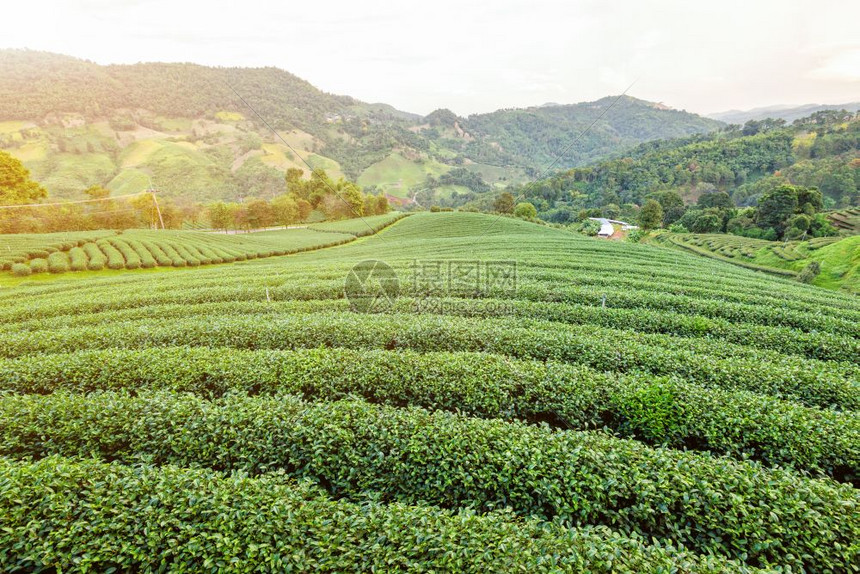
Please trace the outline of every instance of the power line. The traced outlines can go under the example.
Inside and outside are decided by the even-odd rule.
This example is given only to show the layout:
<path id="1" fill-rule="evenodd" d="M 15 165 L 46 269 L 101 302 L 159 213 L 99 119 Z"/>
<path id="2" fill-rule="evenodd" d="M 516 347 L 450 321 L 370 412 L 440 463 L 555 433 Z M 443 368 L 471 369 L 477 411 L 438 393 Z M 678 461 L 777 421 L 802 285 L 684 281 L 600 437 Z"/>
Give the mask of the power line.
<path id="1" fill-rule="evenodd" d="M 33 207 L 49 207 L 88 203 L 104 201 L 110 201 L 125 198 L 138 196 L 148 192 L 147 191 L 128 194 L 103 198 L 96 198 L 84 200 L 78 200 L 50 203 L 28 204 L 4 205 L 0 206 L 0 209 L 13 209 Z"/>
<path id="2" fill-rule="evenodd" d="M 83 212 L 76 214 L 82 217 L 87 217 L 104 214 L 114 214 L 136 212 L 142 212 L 143 208 L 132 208 L 128 209 L 105 210 L 92 212 Z M 35 215 L 29 214 L 25 216 L 34 219 L 51 219 L 57 216 L 53 215 Z"/>

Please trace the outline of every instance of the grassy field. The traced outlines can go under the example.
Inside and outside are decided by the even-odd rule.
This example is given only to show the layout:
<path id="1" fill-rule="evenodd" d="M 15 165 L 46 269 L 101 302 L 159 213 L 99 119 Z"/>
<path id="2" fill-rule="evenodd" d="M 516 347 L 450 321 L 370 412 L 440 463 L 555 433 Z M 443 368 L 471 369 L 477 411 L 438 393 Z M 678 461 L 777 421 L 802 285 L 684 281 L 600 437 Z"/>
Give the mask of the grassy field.
<path id="1" fill-rule="evenodd" d="M 448 171 L 450 167 L 435 161 L 429 160 L 421 164 L 409 160 L 397 153 L 393 153 L 383 160 L 367 168 L 358 179 L 358 183 L 363 186 L 375 185 L 386 192 L 397 197 L 408 197 L 409 189 L 418 186 L 424 182 L 428 175 L 438 176 Z"/>
<path id="2" fill-rule="evenodd" d="M 170 568 L 297 571 L 750 572 L 772 567 L 811 572 L 850 572 L 860 557 L 860 302 L 854 297 L 676 250 L 597 240 L 513 219 L 466 213 L 420 213 L 342 247 L 172 273 L 134 272 L 0 288 L 0 569 L 156 570 L 167 559 Z M 320 235 L 360 231 L 353 221 L 327 224 Z M 266 242 L 280 236 L 275 232 L 239 239 Z M 207 236 L 224 250 L 233 236 Z M 358 311 L 370 300 L 374 313 Z"/>
<path id="3" fill-rule="evenodd" d="M 812 261 L 820 263 L 821 272 L 812 283 L 829 289 L 840 289 L 850 293 L 860 293 L 860 236 L 819 238 L 806 241 L 793 241 L 787 242 L 769 241 L 722 234 L 675 234 L 663 232 L 649 239 L 649 243 L 678 249 L 721 260 L 748 268 L 794 278 Z"/>

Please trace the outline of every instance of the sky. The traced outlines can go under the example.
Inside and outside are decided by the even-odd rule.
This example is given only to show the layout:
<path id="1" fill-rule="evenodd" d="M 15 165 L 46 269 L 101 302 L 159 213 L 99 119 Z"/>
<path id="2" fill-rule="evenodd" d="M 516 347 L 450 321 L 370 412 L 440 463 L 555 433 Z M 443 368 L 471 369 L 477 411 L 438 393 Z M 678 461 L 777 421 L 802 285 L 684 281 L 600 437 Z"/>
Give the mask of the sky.
<path id="1" fill-rule="evenodd" d="M 847 0 L 717 0 L 530 0 L 455 0 L 371 2 L 356 0 L 256 0 L 245 2 L 218 0 L 6 0 L 0 47 L 34 49 L 67 54 L 99 63 L 186 62 L 222 66 L 276 66 L 296 74 L 327 92 L 349 95 L 368 102 L 384 102 L 407 111 L 424 114 L 446 107 L 461 115 L 547 103 L 577 103 L 627 91 L 633 96 L 702 114 L 780 104 L 843 103 L 860 100 L 860 3 Z"/>

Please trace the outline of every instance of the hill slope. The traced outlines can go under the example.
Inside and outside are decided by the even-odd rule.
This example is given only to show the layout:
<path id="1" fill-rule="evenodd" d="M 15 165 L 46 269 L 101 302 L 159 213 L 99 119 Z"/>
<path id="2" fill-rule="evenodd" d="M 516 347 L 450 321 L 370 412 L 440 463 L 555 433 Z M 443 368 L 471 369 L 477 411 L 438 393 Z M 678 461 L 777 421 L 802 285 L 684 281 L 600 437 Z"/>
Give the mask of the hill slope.
<path id="1" fill-rule="evenodd" d="M 0 511 L 6 519 L 0 537 L 0 568 L 153 569 L 163 560 L 190 571 L 205 563 L 234 563 L 262 569 L 354 571 L 408 563 L 410 569 L 491 571 L 598 570 L 725 572 L 778 565 L 800 571 L 848 571 L 857 561 L 858 518 L 860 305 L 855 298 L 671 250 L 595 240 L 521 221 L 476 214 L 425 213 L 406 218 L 384 232 L 339 248 L 172 273 L 67 278 L 44 284 L 0 289 Z"/>
<path id="2" fill-rule="evenodd" d="M 820 264 L 820 274 L 814 279 L 813 284 L 826 288 L 842 290 L 849 293 L 860 294 L 860 236 L 819 238 L 806 241 L 768 241 L 724 234 L 677 234 L 665 232 L 647 240 L 655 244 L 687 250 L 698 254 L 723 260 L 737 265 L 783 275 L 787 277 L 795 276 L 812 261 Z"/>
<path id="3" fill-rule="evenodd" d="M 150 175 L 165 194 L 203 200 L 271 194 L 278 185 L 282 170 L 306 165 L 269 132 L 231 89 L 235 90 L 313 166 L 344 174 L 403 198 L 424 187 L 424 181 L 462 165 L 485 180 L 482 185 L 520 181 L 546 165 L 550 157 L 561 152 L 598 115 L 609 100 L 565 106 L 507 110 L 462 118 L 442 110 L 424 118 L 381 104 L 367 104 L 346 96 L 329 95 L 287 72 L 274 68 L 214 68 L 189 64 L 154 63 L 102 66 L 70 57 L 30 51 L 0 50 L 0 147 L 18 156 L 53 195 L 72 197 L 91 184 L 106 185 L 118 193 L 144 189 Z M 642 141 L 710 131 L 720 126 L 718 122 L 626 97 L 558 164 L 565 168 L 606 156 Z"/>
<path id="4" fill-rule="evenodd" d="M 819 188 L 823 195 L 825 208 L 856 206 L 860 200 L 860 117 L 836 114 L 832 117 L 814 117 L 791 126 L 774 128 L 751 133 L 747 130 L 727 128 L 710 134 L 643 143 L 613 159 L 596 162 L 588 166 L 560 172 L 549 178 L 520 187 L 513 186 L 512 192 L 533 202 L 544 217 L 553 220 L 553 208 L 563 208 L 569 215 L 579 209 L 604 207 L 610 204 L 628 211 L 621 217 L 637 217 L 631 207 L 642 205 L 647 199 L 662 191 L 677 191 L 687 203 L 695 203 L 704 192 L 726 191 L 738 206 L 753 205 L 765 191 L 783 183 Z"/>

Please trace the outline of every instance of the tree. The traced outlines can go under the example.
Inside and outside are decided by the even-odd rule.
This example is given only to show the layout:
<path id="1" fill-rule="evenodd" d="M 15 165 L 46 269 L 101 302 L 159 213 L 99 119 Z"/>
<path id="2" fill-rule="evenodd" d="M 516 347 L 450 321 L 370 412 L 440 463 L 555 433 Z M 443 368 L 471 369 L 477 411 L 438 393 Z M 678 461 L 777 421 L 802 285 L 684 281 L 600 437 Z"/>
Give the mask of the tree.
<path id="1" fill-rule="evenodd" d="M 248 223 L 251 228 L 258 229 L 268 227 L 275 223 L 275 215 L 273 210 L 271 204 L 263 199 L 254 199 L 247 203 L 247 215 Z"/>
<path id="2" fill-rule="evenodd" d="M 226 230 L 233 226 L 234 222 L 231 210 L 228 205 L 223 202 L 217 202 L 207 206 L 207 213 L 211 226 L 216 229 Z"/>
<path id="3" fill-rule="evenodd" d="M 297 199 L 296 204 L 298 208 L 298 221 L 303 222 L 307 220 L 310 216 L 313 210 L 312 205 L 307 200 L 301 199 Z"/>
<path id="4" fill-rule="evenodd" d="M 703 209 L 710 208 L 727 209 L 732 209 L 735 207 L 729 195 L 725 192 L 717 191 L 719 192 L 706 193 L 700 196 L 697 203 L 698 206 Z"/>
<path id="5" fill-rule="evenodd" d="M 94 185 L 84 190 L 84 194 L 93 199 L 104 199 L 109 197 L 111 192 L 107 189 L 99 185 Z"/>
<path id="6" fill-rule="evenodd" d="M 283 194 L 274 198 L 271 203 L 275 223 L 285 226 L 285 227 L 298 221 L 299 219 L 299 207 L 293 195 L 289 194 Z"/>
<path id="7" fill-rule="evenodd" d="M 341 219 L 359 217 L 364 216 L 364 200 L 363 195 L 359 187 L 354 183 L 341 178 L 334 186 L 334 193 L 323 194 L 324 201 L 321 206 L 327 217 L 331 219 Z"/>
<path id="8" fill-rule="evenodd" d="M 663 210 L 659 202 L 653 199 L 649 199 L 642 208 L 639 215 L 639 224 L 641 228 L 646 230 L 658 228 L 662 225 L 664 215 Z"/>
<path id="9" fill-rule="evenodd" d="M 388 199 L 384 194 L 380 194 L 376 199 L 376 210 L 375 210 L 377 214 L 385 214 L 390 212 L 391 208 Z"/>
<path id="10" fill-rule="evenodd" d="M 296 168 L 288 168 L 285 174 L 286 191 L 304 199 L 308 199 L 305 193 L 305 182 L 303 179 L 304 174 L 303 170 Z"/>
<path id="11" fill-rule="evenodd" d="M 654 198 L 660 203 L 664 213 L 663 222 L 665 226 L 678 220 L 684 215 L 686 208 L 682 198 L 678 192 L 673 190 L 670 190 L 655 194 Z"/>
<path id="12" fill-rule="evenodd" d="M 604 205 L 602 209 L 602 216 L 609 219 L 617 220 L 620 216 L 620 208 L 617 204 L 609 203 Z"/>
<path id="13" fill-rule="evenodd" d="M 514 211 L 514 198 L 512 194 L 508 192 L 502 192 L 495 200 L 493 204 L 494 212 L 509 214 Z"/>
<path id="14" fill-rule="evenodd" d="M 514 210 L 514 215 L 521 218 L 526 219 L 533 219 L 537 217 L 537 211 L 534 205 L 528 202 L 522 202 L 517 204 Z"/>
<path id="15" fill-rule="evenodd" d="M 797 188 L 798 201 L 798 205 L 801 210 L 808 215 L 813 215 L 822 209 L 823 205 L 823 197 L 821 192 L 815 187 L 802 187 L 798 186 Z M 808 210 L 812 213 L 807 213 Z"/>
<path id="16" fill-rule="evenodd" d="M 0 150 L 0 204 L 24 204 L 36 202 L 40 199 L 47 197 L 47 191 L 38 183 L 30 179 L 30 173 L 19 160 L 6 152 Z"/>
<path id="17" fill-rule="evenodd" d="M 712 213 L 700 212 L 693 222 L 690 230 L 695 233 L 716 233 L 722 230 L 722 219 L 717 215 Z"/>
<path id="18" fill-rule="evenodd" d="M 763 195 L 758 202 L 757 215 L 756 220 L 761 228 L 773 228 L 780 237 L 786 226 L 787 220 L 798 211 L 798 191 L 796 187 L 791 185 L 782 185 Z"/>

